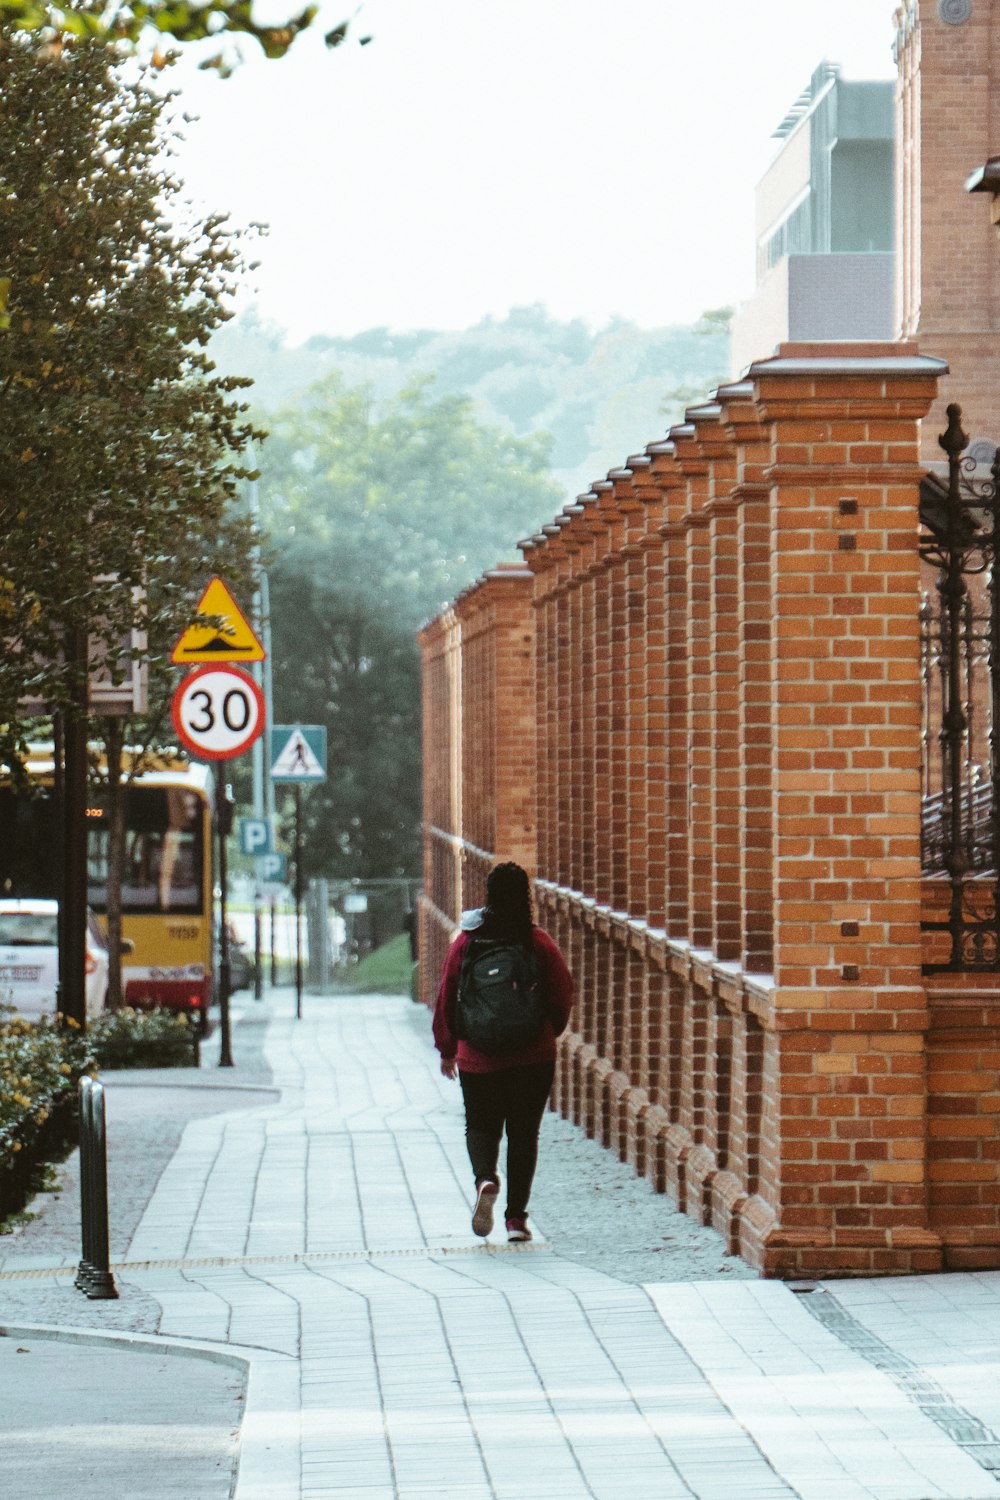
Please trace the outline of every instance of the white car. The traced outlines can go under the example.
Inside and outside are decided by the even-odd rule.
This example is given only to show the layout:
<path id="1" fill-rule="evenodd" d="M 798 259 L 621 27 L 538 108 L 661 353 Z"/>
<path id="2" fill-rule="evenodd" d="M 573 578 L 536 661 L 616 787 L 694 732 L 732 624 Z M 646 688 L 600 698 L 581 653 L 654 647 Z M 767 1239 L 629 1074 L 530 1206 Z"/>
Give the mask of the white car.
<path id="1" fill-rule="evenodd" d="M 0 1006 L 12 1006 L 18 1013 L 31 1018 L 54 1013 L 58 978 L 58 904 L 55 900 L 26 898 L 22 899 L 0 899 Z M 88 910 L 86 944 L 86 1009 L 88 1017 L 98 1014 L 105 1007 L 108 985 L 108 951 L 105 937 L 95 916 Z"/>

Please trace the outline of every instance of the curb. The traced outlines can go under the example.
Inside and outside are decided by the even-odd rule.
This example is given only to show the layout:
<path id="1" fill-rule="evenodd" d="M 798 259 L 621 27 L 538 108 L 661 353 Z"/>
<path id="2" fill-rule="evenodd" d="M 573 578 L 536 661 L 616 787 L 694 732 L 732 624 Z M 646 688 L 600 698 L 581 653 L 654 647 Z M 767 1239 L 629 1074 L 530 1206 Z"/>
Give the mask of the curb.
<path id="1" fill-rule="evenodd" d="M 109 1091 L 124 1089 L 153 1089 L 184 1090 L 200 1092 L 222 1092 L 257 1093 L 270 1095 L 276 1100 L 280 1100 L 282 1089 L 273 1085 L 242 1083 L 231 1083 L 226 1081 L 198 1083 L 194 1080 L 142 1080 L 129 1079 L 119 1074 L 105 1074 L 99 1075 Z"/>
<path id="2" fill-rule="evenodd" d="M 122 1347 L 130 1351 L 200 1359 L 248 1370 L 258 1351 L 249 1349 L 244 1353 L 237 1353 L 233 1349 L 213 1343 L 127 1331 L 106 1332 L 69 1326 L 21 1324 L 0 1322 L 0 1338 L 26 1338 L 100 1347 Z"/>

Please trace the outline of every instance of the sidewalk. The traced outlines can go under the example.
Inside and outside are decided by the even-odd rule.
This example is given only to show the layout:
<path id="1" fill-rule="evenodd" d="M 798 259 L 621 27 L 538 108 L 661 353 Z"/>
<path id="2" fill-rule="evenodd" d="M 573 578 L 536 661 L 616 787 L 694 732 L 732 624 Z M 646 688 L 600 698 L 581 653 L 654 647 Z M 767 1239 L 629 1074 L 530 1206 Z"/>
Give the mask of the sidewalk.
<path id="1" fill-rule="evenodd" d="M 407 1000 L 372 997 L 307 998 L 301 1022 L 286 991 L 271 999 L 266 1054 L 281 1099 L 192 1120 L 156 1187 L 116 1272 L 122 1285 L 156 1304 L 160 1340 L 246 1361 L 249 1371 L 236 1498 L 244 1500 L 677 1500 L 980 1500 L 1000 1493 L 1000 1274 L 833 1283 L 814 1291 L 744 1279 L 635 1287 L 565 1257 L 541 1236 L 529 1247 L 475 1241 L 469 1229 L 469 1187 L 459 1092 L 438 1075 L 425 1014 Z M 0 1317 L 5 1284 L 22 1275 L 65 1285 L 72 1270 L 19 1262 L 16 1243 L 0 1262 Z"/>

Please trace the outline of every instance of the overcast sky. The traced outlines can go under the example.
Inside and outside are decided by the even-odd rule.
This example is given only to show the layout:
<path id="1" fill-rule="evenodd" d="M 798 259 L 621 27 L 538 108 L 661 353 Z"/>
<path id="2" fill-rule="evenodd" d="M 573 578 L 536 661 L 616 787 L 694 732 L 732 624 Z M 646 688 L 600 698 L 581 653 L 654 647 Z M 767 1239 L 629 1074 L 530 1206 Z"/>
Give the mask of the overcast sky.
<path id="1" fill-rule="evenodd" d="M 249 61 L 227 82 L 196 71 L 190 58 L 167 76 L 201 120 L 189 128 L 179 167 L 199 203 L 271 225 L 252 293 L 261 315 L 285 326 L 294 342 L 316 333 L 350 334 L 371 326 L 459 328 L 525 303 L 542 302 L 560 319 L 581 316 L 598 325 L 617 314 L 646 327 L 693 320 L 703 309 L 741 300 L 753 289 L 752 189 L 776 147 L 770 136 L 820 60 L 840 61 L 851 77 L 891 77 L 894 0 L 367 0 L 359 9 L 353 34 L 374 36 L 370 45 L 323 50 L 321 33 L 346 16 L 351 1 L 328 0 L 315 36 L 303 38 L 283 62 Z M 287 0 L 265 0 L 279 16 Z"/>

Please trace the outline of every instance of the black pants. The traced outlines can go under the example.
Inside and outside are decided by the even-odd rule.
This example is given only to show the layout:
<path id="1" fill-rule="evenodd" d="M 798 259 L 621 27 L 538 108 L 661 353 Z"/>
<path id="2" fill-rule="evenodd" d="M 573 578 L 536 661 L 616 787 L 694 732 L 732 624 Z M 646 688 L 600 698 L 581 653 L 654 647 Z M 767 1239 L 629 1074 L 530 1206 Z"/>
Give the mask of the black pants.
<path id="1" fill-rule="evenodd" d="M 466 1117 L 466 1139 L 470 1159 L 477 1184 L 484 1179 L 496 1180 L 500 1144 L 505 1126 L 507 1135 L 507 1200 L 506 1217 L 523 1216 L 526 1212 L 537 1160 L 539 1130 L 554 1077 L 554 1062 L 516 1066 L 492 1073 L 460 1072 Z"/>

